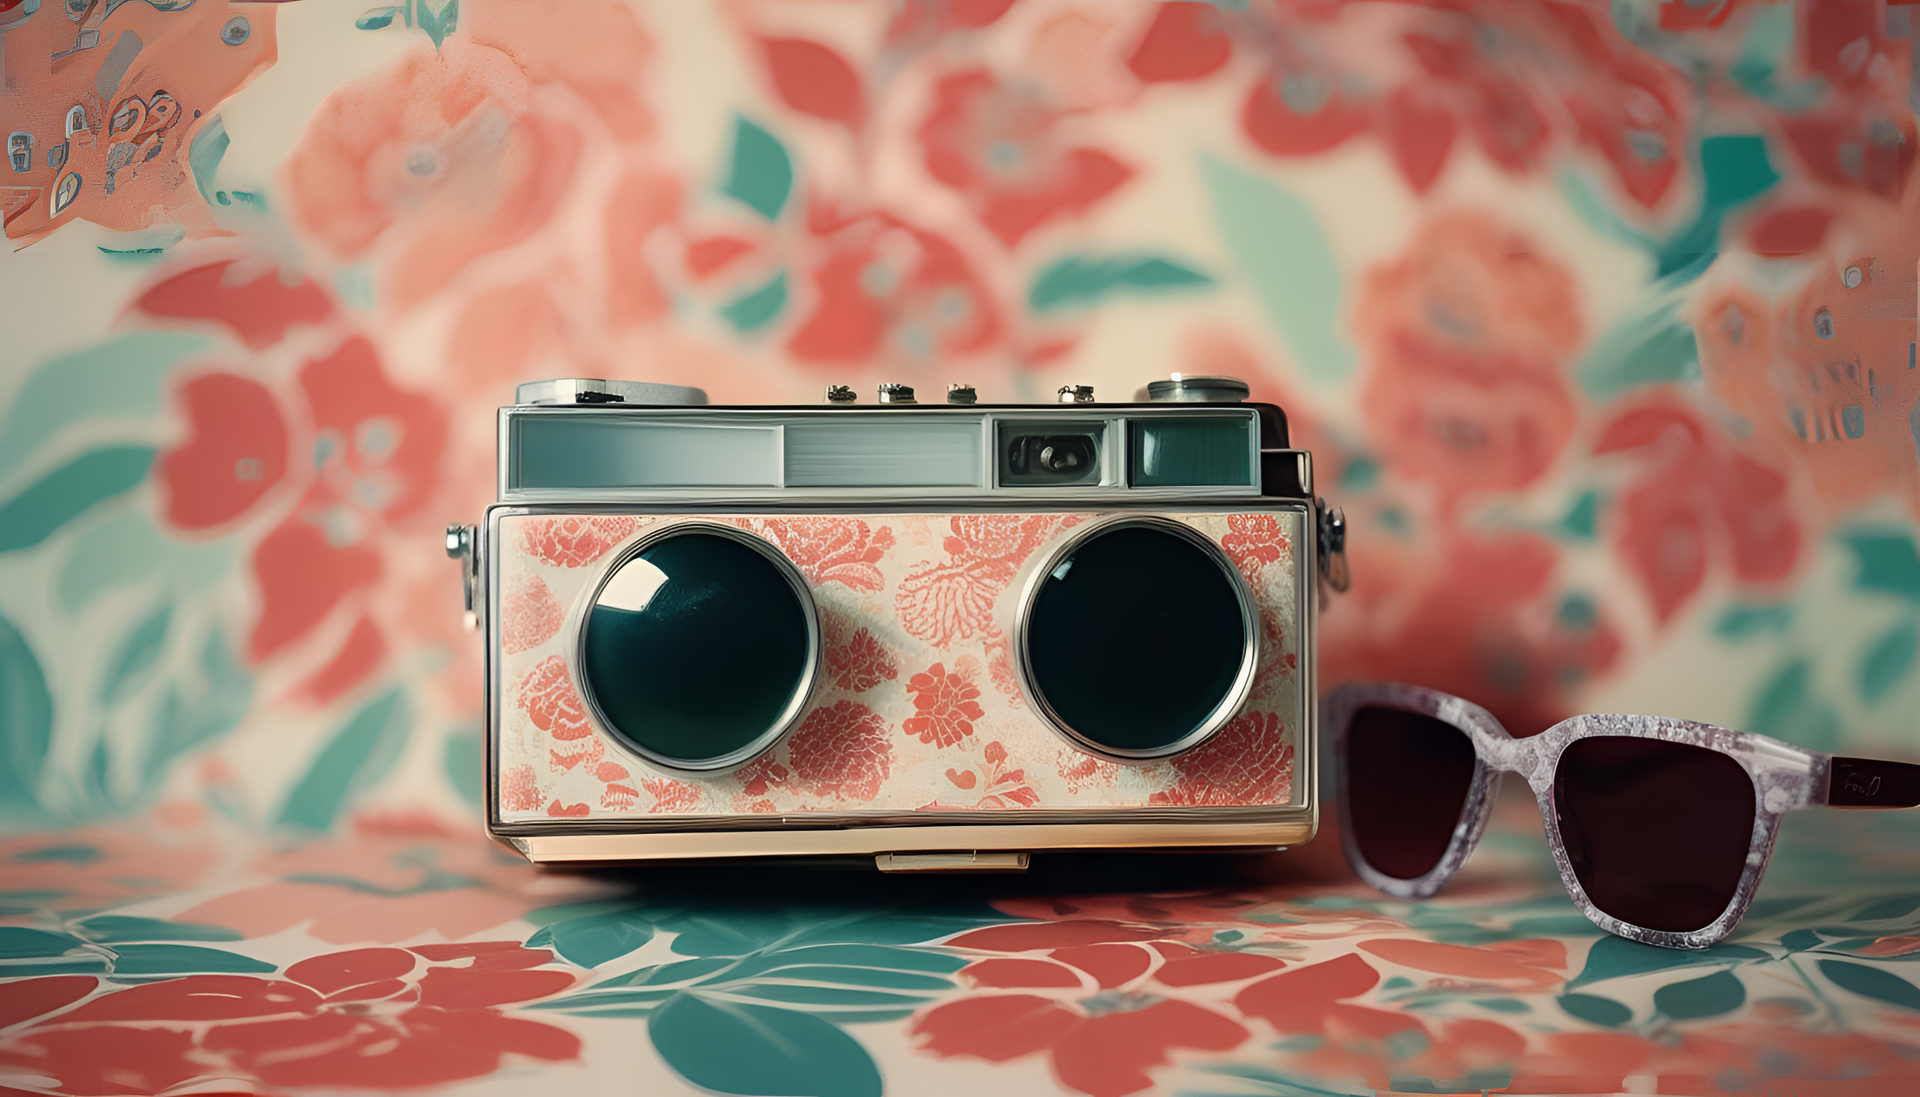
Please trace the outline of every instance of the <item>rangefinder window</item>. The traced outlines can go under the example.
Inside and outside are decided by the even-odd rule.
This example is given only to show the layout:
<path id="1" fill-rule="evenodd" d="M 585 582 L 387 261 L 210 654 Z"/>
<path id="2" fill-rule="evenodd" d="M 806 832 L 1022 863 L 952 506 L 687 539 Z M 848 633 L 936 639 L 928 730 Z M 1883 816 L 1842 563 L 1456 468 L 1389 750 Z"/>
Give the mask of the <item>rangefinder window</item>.
<path id="1" fill-rule="evenodd" d="M 1092 429 L 1083 421 L 1079 423 L 1005 422 L 999 425 L 999 484 L 1006 486 L 1080 486 L 1101 483 L 1103 429 Z"/>

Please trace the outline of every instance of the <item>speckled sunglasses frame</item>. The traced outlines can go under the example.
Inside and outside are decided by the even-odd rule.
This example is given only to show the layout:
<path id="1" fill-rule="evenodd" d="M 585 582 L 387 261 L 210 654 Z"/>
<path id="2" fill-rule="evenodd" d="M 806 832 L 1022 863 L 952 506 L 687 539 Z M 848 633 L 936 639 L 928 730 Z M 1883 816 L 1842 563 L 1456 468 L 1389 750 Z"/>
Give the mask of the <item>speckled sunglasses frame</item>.
<path id="1" fill-rule="evenodd" d="M 1724 939 L 1737 926 L 1751 904 L 1771 853 L 1783 813 L 1805 807 L 1899 808 L 1920 806 L 1920 765 L 1834 756 L 1758 735 L 1680 719 L 1636 715 L 1596 714 L 1571 717 L 1530 738 L 1516 739 L 1486 709 L 1458 697 L 1427 688 L 1394 683 L 1356 683 L 1334 689 L 1322 701 L 1322 726 L 1332 738 L 1338 810 L 1344 853 L 1354 869 L 1370 886 L 1395 897 L 1417 899 L 1434 896 L 1459 870 L 1480 839 L 1493 809 L 1497 777 L 1506 771 L 1521 775 L 1533 790 L 1559 875 L 1572 900 L 1594 924 L 1614 935 L 1645 944 L 1678 949 L 1704 949 Z M 1589 899 L 1569 860 L 1554 806 L 1555 775 L 1562 756 L 1572 743 L 1594 737 L 1648 738 L 1697 746 L 1728 756 L 1741 766 L 1755 786 L 1755 814 L 1747 857 L 1733 897 L 1719 917 L 1701 929 L 1685 932 L 1652 929 L 1623 921 L 1603 911 Z M 1443 855 L 1430 871 L 1412 880 L 1390 876 L 1373 867 L 1359 848 L 1350 814 L 1348 734 L 1356 712 L 1369 707 L 1398 710 L 1434 718 L 1464 733 L 1472 743 L 1476 759 L 1468 795 Z"/>

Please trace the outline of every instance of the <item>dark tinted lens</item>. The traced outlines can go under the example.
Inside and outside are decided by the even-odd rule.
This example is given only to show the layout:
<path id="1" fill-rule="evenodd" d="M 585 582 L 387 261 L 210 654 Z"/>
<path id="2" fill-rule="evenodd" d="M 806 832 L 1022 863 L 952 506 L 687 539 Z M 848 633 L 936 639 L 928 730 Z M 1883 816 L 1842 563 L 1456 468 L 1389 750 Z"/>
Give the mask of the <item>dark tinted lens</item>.
<path id="1" fill-rule="evenodd" d="M 586 685 L 613 730 L 650 755 L 694 769 L 749 748 L 775 728 L 804 681 L 811 651 L 805 609 L 794 587 L 769 557 L 731 537 L 691 532 L 663 539 L 624 564 L 599 594 L 587 620 L 583 665 Z"/>
<path id="2" fill-rule="evenodd" d="M 1378 707 L 1364 707 L 1354 714 L 1345 740 L 1347 808 L 1355 843 L 1366 862 L 1379 872 L 1398 879 L 1417 879 L 1434 868 L 1445 852 L 1468 799 L 1475 767 L 1475 751 L 1466 733 L 1431 716 Z"/>
<path id="3" fill-rule="evenodd" d="M 1036 689 L 1066 725 L 1094 744 L 1122 751 L 1151 752 L 1173 747 L 1200 728 L 1232 692 L 1246 657 L 1249 637 L 1228 564 L 1181 535 L 1151 527 L 1125 526 L 1093 536 L 1056 567 L 1037 592 L 1027 623 L 1027 656 Z"/>
<path id="4" fill-rule="evenodd" d="M 1733 898 L 1750 846 L 1755 818 L 1755 789 L 1745 770 L 1732 757 L 1700 747 L 1645 738 L 1599 737 L 1576 741 L 1562 755 L 1555 778 L 1554 800 L 1562 841 L 1580 884 L 1596 908 L 1622 921 L 1654 930 L 1686 932 L 1705 928 L 1724 912 Z"/>

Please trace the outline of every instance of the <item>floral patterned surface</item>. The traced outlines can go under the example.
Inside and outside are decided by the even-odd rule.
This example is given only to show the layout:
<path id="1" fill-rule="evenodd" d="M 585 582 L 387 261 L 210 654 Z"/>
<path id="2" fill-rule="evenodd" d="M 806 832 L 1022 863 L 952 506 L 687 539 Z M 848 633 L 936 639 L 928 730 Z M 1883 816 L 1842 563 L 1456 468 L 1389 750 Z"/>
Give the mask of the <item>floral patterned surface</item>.
<path id="1" fill-rule="evenodd" d="M 1881 0 L 1435 0 L 1431 3 L 1129 0 L 404 0 L 400 3 L 0 0 L 0 217 L 9 246 L 0 267 L 0 809 L 5 1087 L 92 1093 L 600 1083 L 729 1092 L 1339 1093 L 1365 1090 L 1906 1092 L 1914 1026 L 1912 836 L 1904 819 L 1808 815 L 1748 930 L 1717 952 L 1659 965 L 1592 935 L 1553 892 L 1496 873 L 1427 907 L 1386 906 L 1326 877 L 1264 879 L 1039 876 L 1016 887 L 848 884 L 845 907 L 766 895 L 700 872 L 628 882 L 538 876 L 469 838 L 478 812 L 480 661 L 438 533 L 493 499 L 494 408 L 525 378 L 608 375 L 703 386 L 720 402 L 814 402 L 825 384 L 973 382 L 985 400 L 1039 401 L 1067 382 L 1123 399 L 1170 371 L 1235 374 L 1281 405 L 1350 523 L 1354 588 L 1323 617 L 1320 680 L 1407 679 L 1473 698 L 1522 733 L 1582 709 L 1670 713 L 1859 753 L 1914 757 L 1920 622 L 1915 5 Z M 999 690 L 991 665 L 905 664 L 847 635 L 809 748 L 749 776 L 864 791 L 885 778 L 881 745 L 949 737 Z M 981 746 L 969 795 L 1018 803 L 1020 765 Z M 529 583 L 507 641 L 532 650 L 554 610 Z M 546 552 L 594 556 L 626 534 L 593 526 L 555 531 Z M 875 691 L 915 700 L 896 722 L 856 708 Z M 850 590 L 871 577 L 858 553 L 832 564 Z"/>
<path id="2" fill-rule="evenodd" d="M 979 1093 L 1306 1095 L 1390 1092 L 1898 1094 L 1920 1085 L 1920 895 L 1913 887 L 1920 822 L 1909 816 L 1830 812 L 1794 815 L 1753 914 L 1730 941 L 1700 953 L 1655 949 L 1599 934 L 1560 892 L 1529 804 L 1515 796 L 1451 893 L 1423 904 L 1383 900 L 1311 850 L 1260 858 L 1043 857 L 1029 878 L 881 878 L 864 869 L 652 869 L 636 875 L 547 876 L 474 838 L 363 823 L 353 833 L 296 845 L 273 844 L 213 816 L 13 838 L 0 851 L 9 872 L 0 931 L 0 1082 L 6 1093 L 306 1092 L 452 1085 L 475 1092 L 561 1086 L 596 1092 L 859 1095 Z"/>
<path id="3" fill-rule="evenodd" d="M 1122 766 L 1075 749 L 1028 710 L 1013 669 L 1008 639 L 1018 599 L 1035 570 L 1089 514 L 846 514 L 776 518 L 510 514 L 499 518 L 495 555 L 501 584 L 497 775 L 504 823 L 663 813 L 707 815 L 862 809 L 901 811 L 1280 805 L 1295 802 L 1294 762 L 1304 708 L 1297 669 L 1295 545 L 1303 518 L 1296 512 L 1214 514 L 1164 511 L 1214 542 L 1249 583 L 1264 633 L 1246 704 L 1200 748 L 1161 763 Z M 781 742 L 740 769 L 708 777 L 670 775 L 623 748 L 588 710 L 580 677 L 570 666 L 590 603 L 634 539 L 657 535 L 683 521 L 727 523 L 764 539 L 790 559 L 807 583 L 822 621 L 825 669 L 811 708 Z"/>

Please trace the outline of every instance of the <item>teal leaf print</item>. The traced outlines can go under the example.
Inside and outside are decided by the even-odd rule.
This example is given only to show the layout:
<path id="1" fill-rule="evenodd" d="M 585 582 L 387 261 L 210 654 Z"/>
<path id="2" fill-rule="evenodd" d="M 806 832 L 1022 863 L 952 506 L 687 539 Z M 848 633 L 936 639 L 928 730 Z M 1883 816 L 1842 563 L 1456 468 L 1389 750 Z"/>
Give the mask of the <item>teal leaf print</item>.
<path id="1" fill-rule="evenodd" d="M 654 1010 L 648 1032 L 657 1051 L 672 1068 L 693 1084 L 722 1093 L 771 1097 L 879 1097 L 883 1087 L 877 1066 L 862 1045 L 833 1024 L 807 1013 L 752 1004 L 711 1002 L 692 994 L 680 994 Z"/>
<path id="2" fill-rule="evenodd" d="M 207 973 L 270 973 L 276 971 L 276 965 L 228 951 L 192 945 L 172 944 L 128 944 L 114 946 L 116 957 L 112 964 L 112 973 L 116 978 L 150 976 L 172 976 Z"/>
<path id="3" fill-rule="evenodd" d="M 1920 988 L 1904 979 L 1875 967 L 1839 960 L 1819 960 L 1818 966 L 1823 975 L 1834 984 L 1855 994 L 1914 1010 L 1920 1010 Z"/>
<path id="4" fill-rule="evenodd" d="M 129 491 L 144 481 L 156 451 L 150 446 L 125 445 L 99 448 L 81 455 L 52 471 L 0 506 L 0 553 L 19 551 L 40 544 L 61 527 L 99 503 Z"/>
<path id="5" fill-rule="evenodd" d="M 1566 985 L 1569 991 L 1603 980 L 1677 967 L 1704 964 L 1729 964 L 1735 961 L 1768 958 L 1768 953 L 1745 946 L 1720 944 L 1698 952 L 1655 947 L 1612 936 L 1603 936 L 1593 944 L 1581 973 Z"/>
<path id="6" fill-rule="evenodd" d="M 1714 634 L 1721 639 L 1737 641 L 1764 634 L 1784 632 L 1793 621 L 1794 611 L 1790 604 L 1773 604 L 1769 605 L 1735 605 L 1728 608 L 1713 627 Z"/>
<path id="7" fill-rule="evenodd" d="M 528 947 L 549 946 L 567 960 L 582 967 L 593 968 L 634 951 L 652 939 L 654 931 L 650 922 L 634 917 L 626 910 L 561 921 L 541 930 L 527 941 Z"/>
<path id="8" fill-rule="evenodd" d="M 61 956 L 71 950 L 82 947 L 86 942 L 68 934 L 25 927 L 0 927 L 0 959 L 40 958 Z"/>
<path id="9" fill-rule="evenodd" d="M 786 272 L 782 270 L 763 286 L 748 291 L 721 307 L 720 313 L 736 330 L 745 333 L 760 329 L 775 320 L 785 308 L 788 300 L 788 284 Z"/>
<path id="10" fill-rule="evenodd" d="M 1752 701 L 1744 725 L 1745 729 L 1815 749 L 1832 750 L 1841 739 L 1841 719 L 1835 706 L 1820 694 L 1814 683 L 1812 662 L 1804 657 L 1788 660 L 1761 688 Z"/>
<path id="11" fill-rule="evenodd" d="M 1557 1001 L 1565 1012 L 1584 1021 L 1608 1027 L 1617 1027 L 1632 1019 L 1632 1010 L 1625 1005 L 1612 999 L 1594 995 L 1576 994 L 1564 994 Z"/>
<path id="12" fill-rule="evenodd" d="M 1703 977 L 1667 985 L 1654 993 L 1654 1007 L 1666 1016 L 1677 1019 L 1689 1019 L 1719 1015 L 1739 1008 L 1746 1000 L 1745 987 L 1731 971 L 1721 971 Z"/>
<path id="13" fill-rule="evenodd" d="M 42 669 L 23 635 L 5 618 L 0 616 L 0 812 L 37 803 L 37 784 L 50 745 L 53 719 L 53 703 Z"/>
<path id="14" fill-rule="evenodd" d="M 312 830 L 328 830 L 352 796 L 379 778 L 397 757 L 407 737 L 410 718 L 401 690 L 396 687 L 370 701 L 355 713 L 323 749 L 291 793 L 278 819 L 281 823 Z"/>
<path id="15" fill-rule="evenodd" d="M 1205 274 L 1169 259 L 1151 255 L 1123 255 L 1101 258 L 1085 255 L 1072 255 L 1053 263 L 1041 271 L 1029 290 L 1028 303 L 1033 312 L 1043 313 L 1073 306 L 1090 305 L 1117 291 L 1153 293 L 1178 289 L 1204 288 L 1214 284 L 1214 280 Z"/>
<path id="16" fill-rule="evenodd" d="M 453 33 L 457 26 L 459 11 L 459 0 L 445 0 L 444 4 L 436 10 L 431 0 L 413 0 L 414 18 L 419 28 L 431 38 L 437 52 L 447 36 Z"/>
<path id="17" fill-rule="evenodd" d="M 1643 385 L 1698 379 L 1699 365 L 1695 336 L 1691 325 L 1677 315 L 1676 305 L 1667 304 L 1621 321 L 1597 338 L 1574 371 L 1583 389 L 1596 399 L 1608 399 Z"/>
<path id="18" fill-rule="evenodd" d="M 0 471 L 11 472 L 21 467 L 66 425 L 84 418 L 116 420 L 148 420 L 160 410 L 162 379 L 177 363 L 215 347 L 218 341 L 205 335 L 176 332 L 137 332 L 110 339 L 82 350 L 52 358 L 35 369 L 14 394 L 0 429 Z"/>
<path id="19" fill-rule="evenodd" d="M 204 941 L 231 941 L 243 939 L 241 933 L 228 927 L 124 915 L 96 915 L 79 922 L 77 927 L 95 942 L 115 945 L 128 942 Z"/>
<path id="20" fill-rule="evenodd" d="M 215 115 L 196 132 L 189 147 L 188 159 L 197 187 L 205 201 L 213 202 L 217 169 L 230 145 L 230 136 L 225 132 L 223 116 Z"/>
<path id="21" fill-rule="evenodd" d="M 775 220 L 787 201 L 793 185 L 794 171 L 791 157 L 784 145 L 768 131 L 744 117 L 736 116 L 734 141 L 727 179 L 722 188 L 722 192 L 739 200 L 769 220 Z"/>
<path id="22" fill-rule="evenodd" d="M 1320 384 L 1342 381 L 1353 371 L 1356 354 L 1339 335 L 1343 279 L 1331 246 L 1321 228 L 1318 214 L 1299 196 L 1265 177 L 1205 156 L 1200 163 L 1211 201 L 1217 231 L 1306 375 Z"/>
<path id="23" fill-rule="evenodd" d="M 1903 532 L 1855 531 L 1842 534 L 1841 538 L 1858 560 L 1858 570 L 1853 583 L 1856 589 L 1895 595 L 1920 604 L 1920 559 L 1912 535 Z"/>
<path id="24" fill-rule="evenodd" d="M 383 29 L 389 26 L 400 11 L 399 7 L 389 6 L 371 9 L 356 19 L 355 28 L 368 31 Z"/>
<path id="25" fill-rule="evenodd" d="M 1897 624 L 1872 644 L 1863 657 L 1856 673 L 1856 682 L 1862 698 L 1870 704 L 1878 701 L 1907 676 L 1913 665 L 1917 647 L 1920 643 L 1914 621 L 1908 620 Z"/>
<path id="26" fill-rule="evenodd" d="M 184 753 L 224 735 L 240 722 L 252 701 L 253 678 L 234 656 L 224 636 L 216 631 L 209 634 L 202 647 L 197 680 L 171 682 L 154 720 L 151 750 L 146 760 L 146 784 L 153 787 L 163 778 L 170 763 Z"/>
<path id="27" fill-rule="evenodd" d="M 123 638 L 108 664 L 99 693 L 101 700 L 109 706 L 122 699 L 141 681 L 157 660 L 164 644 L 171 618 L 172 607 L 170 603 L 162 606 L 143 620 Z"/>

